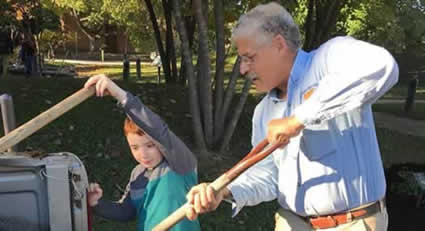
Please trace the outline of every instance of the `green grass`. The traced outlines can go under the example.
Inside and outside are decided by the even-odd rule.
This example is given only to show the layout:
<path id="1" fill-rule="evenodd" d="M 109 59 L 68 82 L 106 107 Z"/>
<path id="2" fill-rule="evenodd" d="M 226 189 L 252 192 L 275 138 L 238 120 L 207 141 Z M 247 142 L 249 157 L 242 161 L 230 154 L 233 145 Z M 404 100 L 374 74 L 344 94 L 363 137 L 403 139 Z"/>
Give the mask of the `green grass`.
<path id="1" fill-rule="evenodd" d="M 65 151 L 74 153 L 82 159 L 86 166 L 90 181 L 100 182 L 104 189 L 105 197 L 114 200 L 120 199 L 120 188 L 125 188 L 131 171 L 136 163 L 131 156 L 122 133 L 122 126 L 124 115 L 111 98 L 90 98 L 20 143 L 20 149 L 25 150 L 39 150 L 46 153 L 60 152 Z M 188 116 L 189 110 L 186 88 L 179 85 L 153 84 L 147 76 L 136 81 L 134 74 L 131 81 L 127 83 L 120 81 L 119 71 L 114 68 L 102 70 L 109 72 L 120 86 L 138 96 L 154 111 L 160 115 L 169 125 L 172 130 L 187 143 L 189 147 L 197 153 L 192 140 L 192 123 Z M 0 94 L 5 93 L 12 95 L 18 124 L 22 124 L 64 99 L 82 87 L 86 79 L 82 78 L 71 79 L 63 78 L 39 79 L 25 79 L 17 75 L 12 78 L 0 79 Z M 275 201 L 244 209 L 233 220 L 230 215 L 230 206 L 225 203 L 219 207 L 217 211 L 200 217 L 203 230 L 210 231 L 221 230 L 246 231 L 273 230 L 274 220 L 274 213 L 278 207 Z M 209 166 L 200 168 L 200 181 L 211 181 L 235 163 L 250 149 L 251 118 L 255 105 L 259 99 L 259 95 L 251 95 L 248 100 L 232 139 L 229 150 L 221 154 L 213 154 L 217 157 L 214 161 L 200 162 L 200 166 Z M 402 155 L 406 152 L 420 152 L 425 149 L 425 139 L 416 137 L 406 136 L 384 129 L 377 129 L 378 137 L 384 161 L 392 155 Z M 111 231 L 116 230 L 136 230 L 135 222 L 125 223 L 119 223 L 96 218 L 94 222 L 95 230 Z M 0 136 L 4 136 L 2 124 L 0 125 Z"/>

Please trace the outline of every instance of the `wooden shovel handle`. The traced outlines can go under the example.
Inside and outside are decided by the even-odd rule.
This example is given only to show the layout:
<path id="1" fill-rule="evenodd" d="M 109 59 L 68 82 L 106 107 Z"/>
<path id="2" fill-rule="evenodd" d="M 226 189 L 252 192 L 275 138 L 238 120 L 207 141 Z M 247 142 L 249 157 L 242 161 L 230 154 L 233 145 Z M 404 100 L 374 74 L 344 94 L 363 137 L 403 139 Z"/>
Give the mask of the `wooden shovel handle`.
<path id="1" fill-rule="evenodd" d="M 267 148 L 268 142 L 266 139 L 261 142 L 249 153 L 239 162 L 233 167 L 225 173 L 219 177 L 210 184 L 214 190 L 216 195 L 235 179 L 244 172 L 250 167 L 255 164 L 262 160 L 269 155 L 275 150 L 282 145 L 280 144 L 275 144 Z M 165 231 L 171 229 L 175 225 L 186 217 L 186 210 L 190 207 L 189 203 L 186 203 L 171 214 L 152 229 L 152 231 Z"/>
<path id="2" fill-rule="evenodd" d="M 0 139 L 0 152 L 4 152 L 4 151 L 18 143 L 32 134 L 52 121 L 79 104 L 94 94 L 95 90 L 94 86 L 87 89 L 84 88 L 78 91 L 57 104 L 46 111 L 40 114 L 31 120 L 17 128 L 12 131 Z"/>

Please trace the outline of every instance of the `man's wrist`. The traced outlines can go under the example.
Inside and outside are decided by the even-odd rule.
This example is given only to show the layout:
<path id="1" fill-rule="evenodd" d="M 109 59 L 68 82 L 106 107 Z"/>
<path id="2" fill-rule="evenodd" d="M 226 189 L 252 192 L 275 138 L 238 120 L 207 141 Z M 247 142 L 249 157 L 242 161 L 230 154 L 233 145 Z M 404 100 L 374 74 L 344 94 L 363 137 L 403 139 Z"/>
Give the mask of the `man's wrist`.
<path id="1" fill-rule="evenodd" d="M 291 121 L 291 122 L 293 125 L 296 131 L 296 135 L 297 134 L 302 130 L 306 127 L 305 126 L 303 122 L 295 116 L 292 116 Z"/>
<path id="2" fill-rule="evenodd" d="M 233 200 L 233 196 L 230 190 L 226 187 L 223 189 L 223 199 L 229 200 Z"/>

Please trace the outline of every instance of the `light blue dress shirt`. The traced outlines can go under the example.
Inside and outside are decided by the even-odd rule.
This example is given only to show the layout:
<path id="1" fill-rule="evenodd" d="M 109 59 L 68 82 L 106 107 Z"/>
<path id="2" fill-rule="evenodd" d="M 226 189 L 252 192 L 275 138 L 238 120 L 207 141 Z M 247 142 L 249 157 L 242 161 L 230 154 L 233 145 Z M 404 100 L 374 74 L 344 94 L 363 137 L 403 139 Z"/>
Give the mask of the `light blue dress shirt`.
<path id="1" fill-rule="evenodd" d="M 305 129 L 297 136 L 292 138 L 286 148 L 275 151 L 272 156 L 254 166 L 228 186 L 233 196 L 233 215 L 237 214 L 243 206 L 255 205 L 262 202 L 277 199 L 281 206 L 302 216 L 325 215 L 347 210 L 384 198 L 386 187 L 385 178 L 374 123 L 371 105 L 398 81 L 398 67 L 393 57 L 383 48 L 348 37 L 337 37 L 327 42 L 316 50 L 308 53 L 299 48 L 288 82 L 287 100 L 278 99 L 274 90 L 268 93 L 257 106 L 254 113 L 252 141 L 253 147 L 266 137 L 269 120 L 293 115 L 305 125 Z"/>

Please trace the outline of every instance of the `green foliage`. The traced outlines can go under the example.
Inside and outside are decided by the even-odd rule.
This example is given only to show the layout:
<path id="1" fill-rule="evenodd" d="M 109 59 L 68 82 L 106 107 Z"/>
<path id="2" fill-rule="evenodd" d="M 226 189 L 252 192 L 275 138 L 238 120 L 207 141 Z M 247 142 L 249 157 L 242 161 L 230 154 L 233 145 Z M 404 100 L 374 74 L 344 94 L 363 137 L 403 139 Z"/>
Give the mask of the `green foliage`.
<path id="1" fill-rule="evenodd" d="M 56 31 L 48 30 L 46 30 L 41 33 L 40 40 L 40 51 L 44 52 L 48 52 L 50 50 L 51 52 L 57 49 L 73 39 L 73 35 L 69 33 Z"/>
<path id="2" fill-rule="evenodd" d="M 0 1 L 0 15 L 1 13 L 0 22 L 0 27 L 9 27 L 17 24 L 15 13 L 10 3 L 11 2 L 4 1 Z"/>
<path id="3" fill-rule="evenodd" d="M 98 35 L 104 25 L 106 15 L 103 10 L 102 12 L 103 0 L 43 0 L 46 1 L 51 1 L 44 4 L 51 6 L 57 9 L 54 11 L 58 14 L 67 13 L 71 14 L 71 15 L 75 13 L 79 19 L 80 22 L 84 29 L 93 34 Z"/>
<path id="4" fill-rule="evenodd" d="M 153 36 L 152 27 L 146 10 L 144 4 L 142 4 L 140 0 L 130 0 L 126 1 L 116 0 L 104 0 L 103 3 L 102 10 L 109 15 L 109 23 L 116 25 L 121 29 L 126 32 L 129 37 L 130 42 L 136 49 L 145 53 L 156 50 L 155 43 Z M 155 8 L 158 8 L 160 1 L 154 1 L 153 3 Z M 162 11 L 157 10 L 157 16 L 162 17 Z"/>
<path id="5" fill-rule="evenodd" d="M 47 0 L 49 1 L 57 6 L 57 7 L 65 9 L 73 9 L 77 11 L 87 11 L 90 5 L 87 5 L 91 2 L 84 0 Z M 100 2 L 99 0 L 98 2 Z"/>
<path id="6" fill-rule="evenodd" d="M 59 17 L 55 12 L 51 10 L 46 8 L 39 7 L 34 9 L 33 14 L 37 21 L 39 30 L 37 34 L 44 30 L 49 30 L 51 31 L 58 30 L 60 26 L 60 22 Z"/>
<path id="7" fill-rule="evenodd" d="M 417 50 L 419 53 L 425 51 L 425 13 L 423 1 L 411 0 L 381 0 L 375 1 L 363 0 L 358 8 L 353 11 L 347 22 L 347 33 L 357 37 L 383 46 L 397 53 L 401 53 L 407 50 Z"/>

